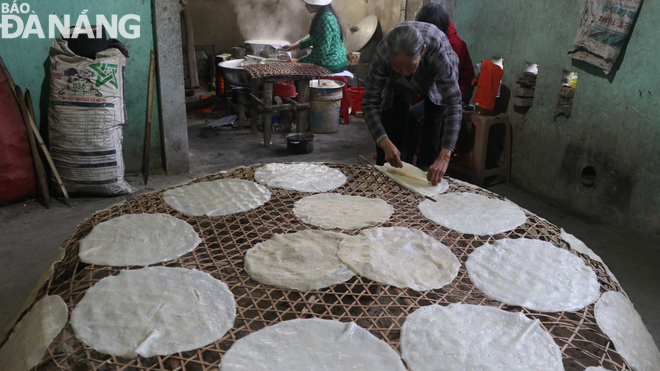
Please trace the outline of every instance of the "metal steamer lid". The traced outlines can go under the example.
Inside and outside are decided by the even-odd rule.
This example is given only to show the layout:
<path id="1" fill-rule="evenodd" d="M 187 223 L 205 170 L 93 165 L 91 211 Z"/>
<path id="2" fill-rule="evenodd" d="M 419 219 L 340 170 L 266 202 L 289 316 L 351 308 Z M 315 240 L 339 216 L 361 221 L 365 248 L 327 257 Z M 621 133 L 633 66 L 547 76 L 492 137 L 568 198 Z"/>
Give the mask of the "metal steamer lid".
<path id="1" fill-rule="evenodd" d="M 329 79 L 316 79 L 314 80 L 310 80 L 310 89 L 331 90 L 342 89 L 345 85 L 345 83 L 341 81 Z M 336 85 L 334 86 L 324 86 L 323 83 L 325 81 L 330 81 Z"/>
<path id="2" fill-rule="evenodd" d="M 280 47 L 286 45 L 290 44 L 289 43 L 288 41 L 280 40 L 258 39 L 254 39 L 245 41 L 246 46 L 247 45 L 264 45 L 276 47 Z"/>
<path id="3" fill-rule="evenodd" d="M 347 35 L 345 45 L 348 52 L 350 53 L 359 51 L 367 45 L 377 31 L 379 22 L 377 17 L 375 15 L 371 15 L 360 21 L 355 27 L 351 27 Z"/>

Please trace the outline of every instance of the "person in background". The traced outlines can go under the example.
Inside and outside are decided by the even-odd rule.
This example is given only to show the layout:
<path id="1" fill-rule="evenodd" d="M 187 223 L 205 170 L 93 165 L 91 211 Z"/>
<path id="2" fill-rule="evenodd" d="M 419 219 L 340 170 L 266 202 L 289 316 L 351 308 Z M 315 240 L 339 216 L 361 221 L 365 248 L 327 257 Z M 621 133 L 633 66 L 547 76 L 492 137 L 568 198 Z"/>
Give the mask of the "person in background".
<path id="1" fill-rule="evenodd" d="M 338 73 L 344 71 L 348 62 L 344 42 L 345 34 L 342 28 L 337 15 L 331 4 L 332 0 L 304 0 L 306 9 L 311 13 L 315 14 L 311 23 L 309 35 L 294 44 L 284 46 L 283 48 L 286 52 L 300 48 L 305 49 L 313 46 L 311 53 L 298 59 L 290 60 L 295 63 L 312 63 L 323 67 L 334 73 Z"/>
<path id="2" fill-rule="evenodd" d="M 450 19 L 449 15 L 441 5 L 433 3 L 429 3 L 419 8 L 415 21 L 429 23 L 435 25 L 447 36 L 452 48 L 457 55 L 459 60 L 458 68 L 459 72 L 458 82 L 462 98 L 463 105 L 467 105 L 471 98 L 473 90 L 471 83 L 474 76 L 472 62 L 465 42 L 459 38 L 453 24 Z M 408 145 L 412 148 L 406 155 L 404 161 L 412 163 L 419 146 L 421 152 L 420 139 L 424 130 L 424 119 L 425 111 L 423 101 L 413 105 L 410 110 L 407 121 L 406 137 L 413 142 Z M 464 141 L 457 144 L 460 147 L 466 147 Z"/>
<path id="3" fill-rule="evenodd" d="M 459 85 L 465 104 L 469 103 L 470 96 L 465 96 L 466 90 L 471 86 L 471 82 L 474 76 L 472 61 L 466 43 L 458 36 L 455 28 L 444 8 L 440 4 L 430 3 L 421 7 L 418 12 L 416 17 L 416 21 L 430 23 L 436 25 L 447 37 L 454 51 L 457 55 L 459 59 Z"/>
<path id="4" fill-rule="evenodd" d="M 445 34 L 433 24 L 418 22 L 403 22 L 395 27 L 377 47 L 366 82 L 362 105 L 366 123 L 377 145 L 377 164 L 382 165 L 386 162 L 395 167 L 402 168 L 402 149 L 405 156 L 411 149 L 408 144 L 413 142 L 406 135 L 406 120 L 411 102 L 419 93 L 423 96 L 426 114 L 418 163 L 419 168 L 428 167 L 427 179 L 434 185 L 439 184 L 447 169 L 460 129 L 462 116 L 461 95 L 458 83 L 458 57 L 452 48 Z"/>

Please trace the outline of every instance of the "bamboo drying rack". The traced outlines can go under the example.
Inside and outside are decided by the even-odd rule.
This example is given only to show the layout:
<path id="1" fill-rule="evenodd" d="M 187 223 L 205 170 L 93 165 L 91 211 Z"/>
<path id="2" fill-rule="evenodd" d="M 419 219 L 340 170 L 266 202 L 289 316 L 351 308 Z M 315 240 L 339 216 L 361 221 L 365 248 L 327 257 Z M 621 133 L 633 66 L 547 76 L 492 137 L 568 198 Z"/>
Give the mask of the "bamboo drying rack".
<path id="1" fill-rule="evenodd" d="M 402 290 L 357 276 L 346 282 L 322 290 L 302 291 L 281 289 L 261 284 L 251 279 L 243 268 L 245 252 L 257 243 L 270 238 L 274 235 L 319 228 L 301 223 L 292 212 L 294 202 L 309 194 L 272 188 L 272 199 L 263 206 L 251 211 L 220 217 L 188 217 L 169 207 L 161 198 L 165 190 L 137 197 L 98 213 L 78 226 L 75 233 L 62 245 L 66 252 L 64 260 L 56 265 L 54 274 L 41 289 L 38 296 L 60 295 L 72 311 L 88 289 L 104 277 L 118 274 L 125 267 L 109 267 L 83 264 L 78 257 L 78 242 L 88 234 L 95 225 L 122 215 L 140 213 L 162 213 L 174 216 L 190 223 L 204 240 L 196 250 L 176 260 L 156 265 L 202 270 L 226 283 L 235 296 L 237 311 L 235 325 L 222 339 L 196 350 L 164 356 L 128 359 L 100 353 L 85 345 L 74 336 L 71 326 L 67 325 L 53 341 L 41 363 L 33 370 L 46 371 L 64 370 L 123 371 L 170 370 L 175 371 L 217 371 L 222 356 L 236 340 L 265 327 L 287 320 L 313 317 L 355 322 L 389 344 L 398 352 L 401 326 L 408 315 L 423 305 L 461 303 L 496 307 L 511 312 L 521 312 L 530 318 L 540 320 L 541 324 L 553 337 L 561 349 L 565 370 L 583 370 L 587 367 L 601 365 L 611 370 L 626 371 L 632 370 L 614 349 L 612 343 L 596 324 L 593 304 L 578 312 L 542 313 L 503 304 L 488 297 L 471 283 L 464 265 L 470 253 L 483 244 L 506 238 L 530 238 L 548 241 L 577 255 L 596 272 L 602 291 L 622 291 L 618 284 L 609 277 L 602 264 L 569 248 L 557 227 L 527 211 L 527 223 L 512 231 L 492 236 L 465 235 L 439 226 L 422 216 L 417 207 L 422 199 L 399 186 L 370 166 L 327 164 L 347 174 L 348 183 L 331 192 L 383 199 L 394 206 L 395 212 L 389 221 L 378 227 L 399 226 L 422 230 L 450 248 L 462 263 L 455 281 L 441 289 L 419 292 L 408 289 Z M 254 180 L 254 172 L 259 165 L 196 179 L 192 183 L 228 178 Z M 493 193 L 451 180 L 449 192 L 469 192 L 502 199 Z M 355 236 L 361 230 L 340 232 Z M 127 267 L 135 270 L 143 267 Z"/>

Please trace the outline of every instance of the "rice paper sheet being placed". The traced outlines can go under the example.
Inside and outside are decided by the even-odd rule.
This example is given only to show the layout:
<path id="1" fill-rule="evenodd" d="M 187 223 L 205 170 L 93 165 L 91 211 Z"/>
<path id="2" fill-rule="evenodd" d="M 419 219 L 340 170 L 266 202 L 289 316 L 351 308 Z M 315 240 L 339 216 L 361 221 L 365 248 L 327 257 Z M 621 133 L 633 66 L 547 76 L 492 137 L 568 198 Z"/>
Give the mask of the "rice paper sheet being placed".
<path id="1" fill-rule="evenodd" d="M 654 340 L 642 321 L 640 316 L 629 299 L 625 297 L 622 293 L 609 291 L 603 294 L 595 306 L 595 316 L 597 324 L 612 341 L 617 351 L 635 371 L 655 371 L 660 370 L 660 352 L 656 346 Z"/>
<path id="2" fill-rule="evenodd" d="M 208 182 L 203 182 L 181 187 L 166 191 L 163 196 L 164 201 L 171 207 L 188 216 L 221 216 L 248 211 L 260 207 L 270 200 L 271 192 L 265 187 L 253 182 L 237 179 L 222 179 Z"/>
<path id="3" fill-rule="evenodd" d="M 346 183 L 347 177 L 340 171 L 321 164 L 305 163 L 296 163 L 292 164 L 268 164 L 260 168 L 255 171 L 255 180 L 261 184 L 276 188 L 284 189 L 294 191 L 316 193 L 323 192 L 327 192 L 342 186 Z"/>
<path id="4" fill-rule="evenodd" d="M 427 218 L 442 226 L 465 234 L 484 235 L 492 235 L 512 230 L 526 222 L 527 218 L 523 210 L 513 203 L 470 193 L 451 193 L 434 197 L 437 202 L 426 200 L 419 204 L 419 211 Z"/>
<path id="5" fill-rule="evenodd" d="M 326 229 L 332 229 L 336 228 L 348 230 L 352 230 L 375 225 L 386 222 L 394 212 L 394 208 L 383 200 L 369 198 L 358 196 L 352 196 L 336 194 L 318 194 L 316 195 L 308 196 L 301 199 L 294 204 L 293 212 L 302 222 L 320 227 Z"/>
<path id="6" fill-rule="evenodd" d="M 71 314 L 71 324 L 78 339 L 99 352 L 133 359 L 138 355 L 145 357 L 171 354 L 196 349 L 221 339 L 234 323 L 236 312 L 234 297 L 225 283 L 204 272 L 181 268 L 150 267 L 137 270 L 123 271 L 118 275 L 104 278 L 89 289 Z"/>
<path id="7" fill-rule="evenodd" d="M 391 228 L 380 228 L 363 230 L 359 235 L 352 237 L 347 237 L 341 244 L 338 255 L 353 271 L 371 280 L 401 288 L 409 288 L 419 291 L 438 289 L 452 282 L 458 274 L 460 263 L 450 249 L 423 232 L 408 228 L 395 227 Z"/>
<path id="8" fill-rule="evenodd" d="M 470 254 L 466 264 L 469 276 L 475 286 L 489 296 L 508 305 L 522 306 L 528 309 L 545 312 L 578 311 L 595 302 L 600 295 L 600 286 L 595 273 L 582 259 L 566 250 L 558 248 L 545 241 L 520 238 L 522 239 L 506 239 L 483 245 Z"/>
<path id="9" fill-rule="evenodd" d="M 0 350 L 0 370 L 5 371 L 28 371 L 39 364 L 52 341 L 64 327 L 68 320 L 68 312 L 67 305 L 60 296 L 45 296 L 34 305 L 30 312 L 25 315 L 15 327 L 13 332 Z"/>
<path id="10" fill-rule="evenodd" d="M 445 307 L 438 305 L 424 306 L 408 316 L 401 329 L 401 348 L 402 356 L 411 371 L 444 371 L 469 370 L 494 371 L 498 370 L 517 371 L 564 371 L 560 348 L 554 341 L 551 335 L 542 328 L 538 320 L 532 320 L 520 313 L 510 313 L 497 308 L 454 303 Z"/>
<path id="11" fill-rule="evenodd" d="M 283 322 L 264 328 L 237 341 L 222 358 L 219 371 L 246 371 L 261 370 L 266 371 L 314 370 L 333 371 L 358 370 L 401 371 L 406 370 L 398 354 L 386 343 L 352 322 L 345 323 L 337 321 L 312 318 L 313 319 L 296 319 Z"/>
<path id="12" fill-rule="evenodd" d="M 411 164 L 403 162 L 403 168 L 396 168 L 387 163 L 383 166 L 375 166 L 379 171 L 397 183 L 404 188 L 424 197 L 427 196 L 431 197 L 446 192 L 450 185 L 444 177 L 439 185 L 433 186 L 427 179 L 427 173 Z"/>
<path id="13" fill-rule="evenodd" d="M 195 249 L 202 241 L 191 225 L 180 219 L 164 214 L 132 214 L 118 217 L 96 225 L 90 234 L 80 241 L 80 247 L 79 254 L 81 261 L 92 264 L 114 266 L 147 265 L 173 260 Z"/>
<path id="14" fill-rule="evenodd" d="M 347 281 L 355 275 L 337 256 L 340 244 L 346 236 L 339 233 L 324 231 L 303 231 L 295 233 L 282 235 L 277 233 L 271 239 L 255 245 L 252 249 L 248 250 L 245 256 L 245 268 L 252 279 L 262 283 L 288 289 L 307 290 L 316 290 Z"/>

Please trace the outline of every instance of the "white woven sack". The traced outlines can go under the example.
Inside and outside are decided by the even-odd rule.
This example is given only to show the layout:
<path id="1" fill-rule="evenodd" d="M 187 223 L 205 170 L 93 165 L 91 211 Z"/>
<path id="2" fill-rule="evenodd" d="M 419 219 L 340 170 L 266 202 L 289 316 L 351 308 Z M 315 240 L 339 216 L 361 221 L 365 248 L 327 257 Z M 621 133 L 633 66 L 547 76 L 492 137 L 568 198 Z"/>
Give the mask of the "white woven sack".
<path id="1" fill-rule="evenodd" d="M 124 180 L 124 164 L 122 151 L 123 127 L 127 120 L 124 102 L 124 71 L 126 64 L 126 57 L 117 49 L 113 48 L 97 53 L 95 60 L 79 56 L 72 52 L 65 41 L 56 39 L 50 49 L 51 88 L 49 110 L 49 140 L 51 155 L 68 193 L 111 195 L 133 193 L 133 189 Z"/>

